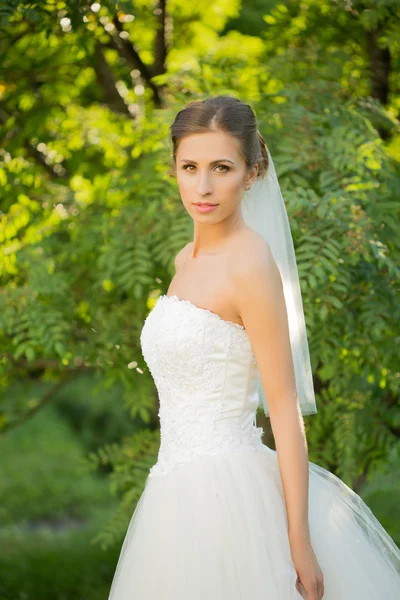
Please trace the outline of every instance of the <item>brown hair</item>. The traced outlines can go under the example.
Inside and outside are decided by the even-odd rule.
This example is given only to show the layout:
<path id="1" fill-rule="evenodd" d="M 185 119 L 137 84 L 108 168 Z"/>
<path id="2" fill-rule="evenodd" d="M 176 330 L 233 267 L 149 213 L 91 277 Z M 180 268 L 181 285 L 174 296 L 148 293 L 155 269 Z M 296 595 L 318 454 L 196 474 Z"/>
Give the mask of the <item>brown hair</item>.
<path id="1" fill-rule="evenodd" d="M 250 105 L 230 96 L 220 95 L 202 100 L 189 102 L 183 109 L 178 112 L 173 123 L 169 128 L 172 142 L 172 159 L 170 165 L 170 175 L 176 175 L 176 155 L 179 143 L 182 138 L 191 134 L 215 131 L 222 131 L 233 136 L 239 141 L 240 151 L 249 170 L 258 162 L 258 170 L 257 179 L 263 178 L 267 173 L 269 162 L 266 144 L 257 127 L 256 115 Z"/>

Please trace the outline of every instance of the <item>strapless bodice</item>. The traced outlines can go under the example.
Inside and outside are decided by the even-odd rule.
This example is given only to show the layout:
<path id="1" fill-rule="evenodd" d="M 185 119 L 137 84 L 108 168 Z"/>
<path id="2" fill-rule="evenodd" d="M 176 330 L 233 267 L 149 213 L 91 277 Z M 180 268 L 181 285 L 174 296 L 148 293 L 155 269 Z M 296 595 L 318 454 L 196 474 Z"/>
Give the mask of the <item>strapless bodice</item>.
<path id="1" fill-rule="evenodd" d="M 261 441 L 263 430 L 255 426 L 255 416 L 259 401 L 259 376 L 256 360 L 245 328 L 236 323 L 222 319 L 219 315 L 174 296 L 161 295 L 145 320 L 140 337 L 142 352 L 158 391 L 161 440 L 157 463 L 150 470 L 150 476 L 162 475 L 200 455 L 212 455 L 222 452 L 246 447 L 261 451 L 269 450 Z"/>

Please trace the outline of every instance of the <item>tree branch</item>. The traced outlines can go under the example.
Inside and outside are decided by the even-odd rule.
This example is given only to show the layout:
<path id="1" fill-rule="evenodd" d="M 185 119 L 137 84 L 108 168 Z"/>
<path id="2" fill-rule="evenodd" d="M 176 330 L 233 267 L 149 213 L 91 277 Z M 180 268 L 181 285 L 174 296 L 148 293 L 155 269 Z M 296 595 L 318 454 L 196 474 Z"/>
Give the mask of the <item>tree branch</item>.
<path id="1" fill-rule="evenodd" d="M 371 96 L 379 100 L 382 105 L 387 105 L 389 92 L 389 78 L 391 70 L 391 57 L 389 48 L 379 48 L 378 41 L 381 30 L 376 29 L 374 30 L 365 32 L 367 44 L 367 48 L 370 64 L 370 74 Z"/>
<path id="2" fill-rule="evenodd" d="M 166 70 L 165 63 L 167 54 L 166 33 L 166 0 L 159 0 L 159 7 L 157 16 L 158 18 L 158 24 L 155 41 L 155 48 L 154 55 L 155 57 L 152 69 L 154 75 L 163 74 Z"/>
<path id="3" fill-rule="evenodd" d="M 133 118 L 133 117 L 123 99 L 116 88 L 114 76 L 108 64 L 104 55 L 102 44 L 96 41 L 95 52 L 93 68 L 94 68 L 98 85 L 103 89 L 106 103 L 114 112 L 121 113 Z"/>
<path id="4" fill-rule="evenodd" d="M 149 68 L 142 60 L 139 54 L 129 40 L 121 38 L 119 34 L 124 31 L 123 27 L 117 17 L 114 17 L 112 21 L 118 34 L 108 33 L 111 44 L 121 57 L 125 58 L 134 68 L 138 69 L 142 77 L 153 93 L 154 102 L 157 107 L 162 107 L 162 102 L 158 88 L 151 79 L 153 74 Z"/>

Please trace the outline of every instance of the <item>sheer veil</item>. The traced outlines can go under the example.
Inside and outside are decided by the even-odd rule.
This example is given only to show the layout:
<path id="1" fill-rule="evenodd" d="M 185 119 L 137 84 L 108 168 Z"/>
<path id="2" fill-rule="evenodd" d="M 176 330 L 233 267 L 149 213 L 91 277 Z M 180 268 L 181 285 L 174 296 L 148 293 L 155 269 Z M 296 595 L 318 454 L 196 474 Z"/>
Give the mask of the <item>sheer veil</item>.
<path id="1" fill-rule="evenodd" d="M 300 409 L 303 415 L 315 414 L 317 410 L 315 397 L 304 314 L 301 291 L 292 236 L 287 213 L 271 154 L 267 148 L 269 161 L 268 170 L 264 178 L 256 180 L 249 191 L 245 193 L 241 207 L 243 217 L 247 225 L 263 236 L 268 243 L 281 274 L 287 311 L 291 347 Z M 260 403 L 263 407 L 265 414 L 269 415 L 268 402 L 260 380 L 259 387 Z"/>

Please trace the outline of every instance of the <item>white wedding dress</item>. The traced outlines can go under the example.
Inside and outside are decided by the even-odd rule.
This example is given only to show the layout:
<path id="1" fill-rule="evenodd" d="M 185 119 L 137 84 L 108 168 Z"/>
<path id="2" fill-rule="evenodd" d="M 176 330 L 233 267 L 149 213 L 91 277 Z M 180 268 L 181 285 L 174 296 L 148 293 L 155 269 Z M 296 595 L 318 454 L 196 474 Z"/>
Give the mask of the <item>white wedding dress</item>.
<path id="1" fill-rule="evenodd" d="M 255 426 L 255 415 L 258 404 L 258 370 L 247 332 L 241 325 L 223 319 L 216 314 L 175 296 L 161 295 L 146 319 L 141 334 L 142 352 L 158 390 L 160 405 L 161 442 L 157 462 L 149 471 L 144 490 L 131 518 L 112 583 L 108 600 L 301 600 L 302 595 L 294 588 L 297 576 L 291 557 L 287 531 L 287 515 L 276 452 L 262 443 L 262 429 Z M 312 545 L 324 576 L 325 600 L 400 600 L 400 550 L 361 498 L 336 476 L 316 464 L 309 462 L 309 522 Z"/>

